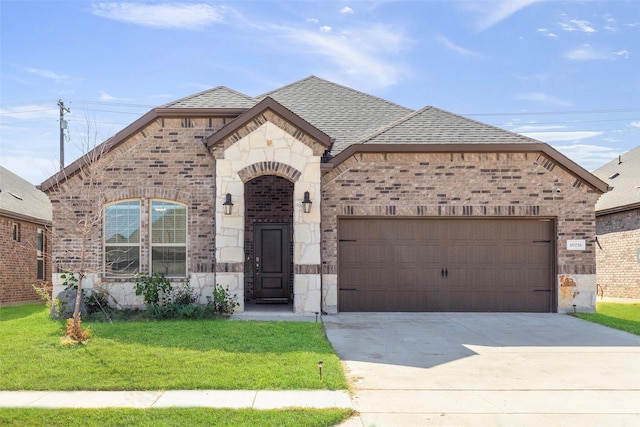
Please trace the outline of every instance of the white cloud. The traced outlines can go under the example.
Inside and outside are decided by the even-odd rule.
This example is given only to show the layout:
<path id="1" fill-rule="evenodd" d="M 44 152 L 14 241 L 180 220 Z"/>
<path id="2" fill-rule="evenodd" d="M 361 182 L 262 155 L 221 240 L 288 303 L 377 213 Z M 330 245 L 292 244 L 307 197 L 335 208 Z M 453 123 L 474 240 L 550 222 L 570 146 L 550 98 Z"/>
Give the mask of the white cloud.
<path id="1" fill-rule="evenodd" d="M 326 33 L 330 32 L 332 31 L 332 27 L 328 26 L 322 26 L 321 28 L 320 26 L 320 31 Z"/>
<path id="2" fill-rule="evenodd" d="M 40 119 L 45 120 L 55 117 L 59 117 L 59 108 L 54 102 L 50 105 L 36 104 L 27 104 L 0 109 L 0 117 L 24 120 L 36 120 Z"/>
<path id="3" fill-rule="evenodd" d="M 213 23 L 223 22 L 224 9 L 214 7 L 208 4 L 200 3 L 163 3 L 157 4 L 114 2 L 101 2 L 92 5 L 91 12 L 95 15 L 122 22 L 129 23 L 146 27 L 176 29 L 199 29 Z"/>
<path id="4" fill-rule="evenodd" d="M 544 142 L 573 141 L 580 141 L 587 138 L 590 138 L 602 135 L 603 132 L 597 131 L 553 131 L 549 132 L 526 132 L 521 134 Z"/>
<path id="5" fill-rule="evenodd" d="M 485 30 L 499 23 L 519 11 L 542 0 L 497 0 L 495 1 L 482 1 L 462 3 L 463 7 L 473 12 L 478 16 L 477 25 L 477 29 L 481 31 Z"/>
<path id="6" fill-rule="evenodd" d="M 463 56 L 479 56 L 479 54 L 464 48 L 456 44 L 446 37 L 441 35 L 437 35 L 436 39 L 439 43 L 448 49 L 459 54 Z"/>
<path id="7" fill-rule="evenodd" d="M 532 132 L 537 132 L 555 130 L 566 129 L 567 127 L 563 125 L 542 125 L 530 124 L 528 125 L 521 125 L 517 127 L 510 129 L 514 132 L 523 134 L 527 132 L 531 133 Z"/>
<path id="8" fill-rule="evenodd" d="M 111 95 L 110 95 L 103 91 L 99 91 L 100 95 L 99 99 L 102 101 L 114 101 L 119 99 L 115 97 Z"/>
<path id="9" fill-rule="evenodd" d="M 612 54 L 593 48 L 590 44 L 585 44 L 575 49 L 564 54 L 564 57 L 570 60 L 584 61 L 595 60 L 604 60 L 613 59 Z"/>
<path id="10" fill-rule="evenodd" d="M 340 11 L 341 14 L 352 14 L 354 12 L 353 9 L 347 6 L 343 8 Z"/>
<path id="11" fill-rule="evenodd" d="M 592 171 L 602 166 L 618 156 L 620 152 L 619 149 L 606 146 L 592 145 L 577 143 L 566 145 L 553 145 L 553 147 L 572 160 L 588 170 Z"/>
<path id="12" fill-rule="evenodd" d="M 550 31 L 546 28 L 540 28 L 536 30 L 537 32 L 546 36 L 550 38 L 556 39 L 558 38 L 557 34 L 554 33 Z"/>
<path id="13" fill-rule="evenodd" d="M 50 79 L 55 81 L 60 82 L 67 80 L 69 80 L 69 77 L 65 75 L 62 75 L 50 70 L 34 68 L 29 67 L 24 70 L 29 73 L 43 78 Z"/>
<path id="14" fill-rule="evenodd" d="M 315 24 L 319 23 L 319 20 L 316 18 L 310 18 L 306 19 L 306 22 L 310 23 Z"/>
<path id="15" fill-rule="evenodd" d="M 521 100 L 530 101 L 540 102 L 553 105 L 562 106 L 570 106 L 573 104 L 570 102 L 547 94 L 536 92 L 532 92 L 518 95 L 517 99 Z"/>
<path id="16" fill-rule="evenodd" d="M 629 52 L 625 49 L 619 51 L 618 52 L 614 52 L 613 55 L 626 59 L 630 58 L 629 57 Z"/>
<path id="17" fill-rule="evenodd" d="M 565 31 L 570 32 L 578 31 L 588 33 L 594 33 L 597 31 L 593 27 L 590 22 L 586 20 L 571 19 L 559 23 L 560 28 Z"/>
<path id="18" fill-rule="evenodd" d="M 635 127 L 636 127 L 640 128 L 640 121 L 635 121 L 630 123 L 630 126 Z"/>
<path id="19" fill-rule="evenodd" d="M 395 84 L 403 77 L 409 74 L 408 68 L 392 57 L 405 49 L 410 42 L 401 32 L 380 24 L 372 24 L 365 28 L 354 28 L 339 33 L 311 31 L 292 27 L 283 27 L 277 28 L 286 39 L 286 41 L 307 54 L 323 57 L 327 61 L 338 67 L 338 74 L 344 76 L 350 81 L 365 82 L 368 88 L 386 87 Z"/>

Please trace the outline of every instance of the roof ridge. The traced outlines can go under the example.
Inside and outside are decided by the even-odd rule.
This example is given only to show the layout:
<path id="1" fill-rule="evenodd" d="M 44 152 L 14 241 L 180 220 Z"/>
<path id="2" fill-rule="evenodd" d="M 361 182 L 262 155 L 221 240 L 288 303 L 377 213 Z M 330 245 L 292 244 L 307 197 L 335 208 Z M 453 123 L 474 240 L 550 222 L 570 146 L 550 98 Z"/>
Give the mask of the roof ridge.
<path id="1" fill-rule="evenodd" d="M 366 136 L 357 141 L 356 143 L 366 143 L 366 141 L 370 140 L 405 122 L 427 110 L 435 107 L 430 106 L 426 106 L 421 109 L 413 111 L 405 116 L 395 121 L 388 124 Z"/>
<path id="2" fill-rule="evenodd" d="M 329 84 L 333 86 L 338 87 L 357 94 L 363 95 L 369 98 L 374 98 L 392 106 L 403 108 L 409 110 L 413 110 L 405 106 L 395 103 L 384 98 L 379 97 L 347 86 L 324 79 L 314 75 L 311 75 L 307 77 L 265 93 L 254 98 L 255 99 L 260 99 L 264 97 L 269 96 L 274 92 L 278 92 L 284 89 L 298 84 L 305 81 L 310 80 L 314 80 Z"/>
<path id="3" fill-rule="evenodd" d="M 527 139 L 534 143 L 543 143 L 543 142 L 527 136 L 519 133 L 502 128 L 497 126 L 484 123 L 474 119 L 436 107 L 432 107 L 433 109 L 443 113 L 448 114 L 472 123 L 483 126 L 483 127 L 488 128 L 499 130 L 508 133 L 517 137 Z"/>
<path id="4" fill-rule="evenodd" d="M 222 85 L 218 86 L 201 91 L 195 94 L 192 94 L 176 100 L 174 100 L 166 104 L 164 104 L 156 108 L 171 108 L 171 106 L 185 101 L 199 97 L 206 94 L 211 93 L 218 90 L 225 90 L 234 94 L 245 98 L 248 100 L 255 100 L 250 96 L 235 90 Z"/>

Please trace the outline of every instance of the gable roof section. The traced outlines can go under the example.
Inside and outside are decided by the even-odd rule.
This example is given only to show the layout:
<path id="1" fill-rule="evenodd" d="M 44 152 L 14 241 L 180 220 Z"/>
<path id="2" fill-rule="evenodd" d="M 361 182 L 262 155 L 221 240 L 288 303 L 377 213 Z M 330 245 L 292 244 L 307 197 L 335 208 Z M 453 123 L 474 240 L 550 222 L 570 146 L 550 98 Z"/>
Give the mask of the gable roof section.
<path id="1" fill-rule="evenodd" d="M 29 221 L 48 224 L 52 221 L 52 210 L 51 203 L 46 194 L 41 191 L 35 186 L 17 175 L 0 166 L 0 214 L 6 216 Z"/>
<path id="2" fill-rule="evenodd" d="M 246 95 L 223 86 L 219 86 L 184 98 L 183 98 L 164 105 L 160 108 L 240 108 L 247 109 L 253 107 L 258 101 Z"/>
<path id="3" fill-rule="evenodd" d="M 370 134 L 383 126 L 396 121 L 413 111 L 388 101 L 314 76 L 306 78 L 262 95 L 255 99 L 260 100 L 270 97 L 334 139 L 334 143 L 331 150 L 332 156 L 337 154 L 366 135 Z"/>
<path id="4" fill-rule="evenodd" d="M 593 174 L 609 184 L 612 188 L 612 190 L 601 196 L 596 205 L 596 214 L 601 215 L 639 208 L 640 208 L 640 146 L 639 146 L 613 160 L 594 171 Z"/>
<path id="5" fill-rule="evenodd" d="M 252 108 L 246 111 L 215 133 L 208 137 L 205 144 L 208 148 L 227 138 L 268 110 L 272 111 L 323 145 L 328 149 L 331 147 L 332 140 L 327 134 L 321 131 L 270 97 L 266 97 Z"/>
<path id="6" fill-rule="evenodd" d="M 458 115 L 430 106 L 429 106 L 414 112 L 370 135 L 364 137 L 359 143 L 368 144 L 437 144 L 486 143 L 530 143 L 539 141 Z"/>

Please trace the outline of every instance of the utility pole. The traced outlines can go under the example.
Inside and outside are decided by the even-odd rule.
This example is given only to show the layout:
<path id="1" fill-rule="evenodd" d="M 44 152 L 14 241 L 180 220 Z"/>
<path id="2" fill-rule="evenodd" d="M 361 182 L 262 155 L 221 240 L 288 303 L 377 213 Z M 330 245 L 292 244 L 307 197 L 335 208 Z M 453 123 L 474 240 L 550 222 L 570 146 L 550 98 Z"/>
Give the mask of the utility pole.
<path id="1" fill-rule="evenodd" d="M 64 113 L 70 113 L 70 109 L 64 106 L 64 103 L 60 98 L 57 104 L 60 110 L 60 117 L 59 121 L 60 127 L 59 126 L 60 149 L 60 170 L 64 170 L 64 131 L 67 127 L 67 121 L 64 120 Z"/>

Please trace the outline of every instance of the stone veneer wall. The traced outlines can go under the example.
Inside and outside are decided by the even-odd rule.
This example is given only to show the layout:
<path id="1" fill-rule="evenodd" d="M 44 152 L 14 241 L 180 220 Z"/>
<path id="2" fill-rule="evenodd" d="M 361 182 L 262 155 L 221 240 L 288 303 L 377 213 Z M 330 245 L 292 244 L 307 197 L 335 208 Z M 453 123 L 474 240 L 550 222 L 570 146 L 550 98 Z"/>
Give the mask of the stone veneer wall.
<path id="1" fill-rule="evenodd" d="M 216 190 L 218 199 L 222 200 L 225 194 L 230 193 L 234 203 L 232 215 L 224 215 L 222 203 L 216 204 L 216 239 L 217 281 L 239 295 L 243 295 L 245 279 L 245 219 L 246 205 L 245 184 L 255 178 L 266 175 L 275 175 L 283 177 L 293 182 L 293 252 L 294 276 L 293 285 L 294 301 L 293 308 L 296 313 L 318 312 L 320 303 L 320 211 L 319 207 L 320 183 L 320 159 L 325 149 L 287 122 L 267 111 L 210 149 L 216 158 Z M 310 213 L 303 214 L 301 203 L 305 191 L 309 191 L 312 199 L 316 201 Z M 244 311 L 244 303 L 237 310 Z"/>
<path id="2" fill-rule="evenodd" d="M 44 279 L 50 277 L 51 271 L 50 227 L 23 220 L 0 216 L 0 258 L 2 265 L 0 269 L 0 306 L 3 305 L 24 302 L 40 301 L 40 297 L 34 291 L 32 285 L 38 283 L 37 274 L 37 232 L 39 228 L 45 230 L 45 253 L 44 260 L 45 270 Z M 13 241 L 13 224 L 18 224 L 20 232 L 18 241 Z"/>
<path id="3" fill-rule="evenodd" d="M 141 218 L 141 271 L 149 271 L 149 200 L 160 199 L 187 204 L 188 220 L 187 253 L 189 277 L 175 280 L 181 282 L 188 278 L 195 289 L 201 293 L 201 301 L 206 303 L 206 295 L 211 295 L 215 280 L 214 243 L 215 233 L 215 161 L 204 145 L 204 138 L 224 125 L 226 119 L 220 118 L 185 119 L 179 118 L 160 118 L 150 123 L 106 155 L 94 165 L 99 182 L 91 191 L 84 191 L 78 175 L 73 176 L 63 185 L 61 190 L 53 189 L 47 193 L 52 201 L 54 223 L 53 228 L 54 288 L 54 296 L 62 289 L 59 278 L 60 272 L 78 265 L 77 255 L 82 247 L 77 225 L 85 209 L 78 205 L 79 199 L 86 206 L 101 214 L 104 204 L 124 200 L 138 200 L 142 201 Z M 90 277 L 86 278 L 88 287 L 97 286 L 105 288 L 113 296 L 115 305 L 125 307 L 142 304 L 141 298 L 133 295 L 130 278 L 110 278 L 101 276 L 103 251 L 101 221 L 96 221 L 87 246 Z"/>
<path id="4" fill-rule="evenodd" d="M 621 298 L 640 299 L 640 208 L 604 215 L 596 216 L 596 231 L 598 238 L 598 244 L 596 248 L 597 262 L 597 279 L 599 296 L 611 298 Z"/>
<path id="5" fill-rule="evenodd" d="M 340 217 L 374 216 L 379 217 L 527 217 L 555 218 L 557 227 L 557 295 L 559 312 L 572 312 L 574 303 L 579 311 L 593 311 L 595 302 L 595 217 L 594 206 L 599 193 L 557 165 L 550 159 L 540 153 L 357 153 L 323 176 L 322 187 L 323 201 L 322 240 L 324 304 L 328 311 L 337 311 L 337 224 Z M 570 239 L 586 239 L 586 251 L 568 251 L 566 243 Z"/>

